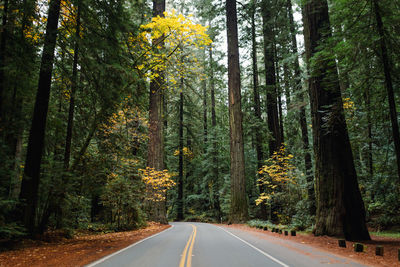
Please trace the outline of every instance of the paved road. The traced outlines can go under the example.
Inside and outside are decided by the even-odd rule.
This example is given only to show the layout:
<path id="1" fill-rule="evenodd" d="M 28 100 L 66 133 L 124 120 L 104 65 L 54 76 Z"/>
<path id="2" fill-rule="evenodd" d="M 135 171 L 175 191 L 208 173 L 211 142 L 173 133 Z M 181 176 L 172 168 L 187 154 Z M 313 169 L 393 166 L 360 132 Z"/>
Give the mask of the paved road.
<path id="1" fill-rule="evenodd" d="M 364 266 L 340 257 L 326 253 L 305 245 L 273 237 L 263 238 L 258 235 L 236 229 L 220 227 L 214 225 L 201 223 L 171 223 L 172 227 L 156 235 L 141 241 L 89 265 L 86 267 L 193 267 L 254 267 L 258 266 L 283 267 L 291 266 L 295 267 L 330 266 L 351 266 L 355 267 Z"/>

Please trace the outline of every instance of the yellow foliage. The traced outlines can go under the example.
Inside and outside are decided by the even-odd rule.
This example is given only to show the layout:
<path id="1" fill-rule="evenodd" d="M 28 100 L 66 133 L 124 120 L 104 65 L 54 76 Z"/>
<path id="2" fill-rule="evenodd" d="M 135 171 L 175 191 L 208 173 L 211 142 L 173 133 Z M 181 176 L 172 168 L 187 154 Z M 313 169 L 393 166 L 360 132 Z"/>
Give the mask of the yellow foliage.
<path id="1" fill-rule="evenodd" d="M 166 191 L 177 184 L 172 180 L 173 175 L 166 170 L 158 171 L 150 167 L 146 167 L 146 169 L 139 169 L 140 174 L 142 178 L 142 180 L 146 186 L 146 199 L 156 202 L 165 201 Z"/>
<path id="2" fill-rule="evenodd" d="M 296 184 L 295 178 L 292 172 L 295 168 L 290 162 L 293 158 L 293 154 L 287 154 L 284 144 L 279 150 L 274 152 L 272 156 L 266 161 L 266 165 L 263 165 L 260 169 L 258 173 L 263 175 L 258 180 L 259 183 L 263 185 L 267 192 L 262 192 L 256 201 L 256 206 L 271 199 L 271 196 L 275 194 L 275 189 L 280 186 L 291 184 Z"/>
<path id="3" fill-rule="evenodd" d="M 207 28 L 190 20 L 190 16 L 187 18 L 181 14 L 177 14 L 174 10 L 170 13 L 164 11 L 164 17 L 159 16 L 152 18 L 151 22 L 140 27 L 141 31 L 137 36 L 129 36 L 127 44 L 129 50 L 137 59 L 135 69 L 142 75 L 152 79 L 159 77 L 159 73 L 167 70 L 167 65 L 170 61 L 172 67 L 179 69 L 179 78 L 184 77 L 183 61 L 194 63 L 198 62 L 193 55 L 187 56 L 183 56 L 183 49 L 188 47 L 203 48 L 211 44 L 212 41 L 206 33 Z M 176 80 L 172 78 L 171 82 L 176 85 Z M 188 60 L 189 57 L 193 59 Z"/>
<path id="4" fill-rule="evenodd" d="M 343 107 L 345 110 L 354 111 L 356 108 L 353 101 L 349 98 L 343 98 Z"/>
<path id="5" fill-rule="evenodd" d="M 192 159 L 194 158 L 194 153 L 187 147 L 183 147 L 183 156 L 186 157 L 191 160 Z M 174 152 L 174 156 L 179 156 L 180 154 L 180 150 L 175 150 Z"/>

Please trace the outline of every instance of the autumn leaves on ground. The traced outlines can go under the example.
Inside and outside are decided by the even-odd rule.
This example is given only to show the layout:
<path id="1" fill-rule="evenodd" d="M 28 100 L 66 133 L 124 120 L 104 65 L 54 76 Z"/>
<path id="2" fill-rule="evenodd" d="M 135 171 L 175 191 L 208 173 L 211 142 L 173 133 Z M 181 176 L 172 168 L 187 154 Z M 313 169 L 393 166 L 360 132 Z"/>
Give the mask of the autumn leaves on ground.
<path id="1" fill-rule="evenodd" d="M 83 266 L 98 259 L 121 249 L 154 234 L 170 227 L 169 225 L 163 225 L 155 223 L 149 223 L 147 227 L 142 229 L 131 231 L 103 234 L 85 234 L 79 235 L 71 239 L 61 238 L 54 234 L 49 233 L 47 236 L 47 241 L 38 241 L 26 240 L 16 245 L 16 249 L 0 253 L 0 267 L 19 266 L 23 267 L 46 266 Z"/>

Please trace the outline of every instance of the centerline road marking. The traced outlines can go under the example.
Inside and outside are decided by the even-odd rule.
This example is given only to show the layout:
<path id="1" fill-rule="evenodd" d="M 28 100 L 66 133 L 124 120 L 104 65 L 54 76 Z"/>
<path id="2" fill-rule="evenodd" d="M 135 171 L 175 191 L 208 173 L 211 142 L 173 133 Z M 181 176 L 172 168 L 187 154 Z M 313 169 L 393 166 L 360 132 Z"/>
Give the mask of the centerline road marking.
<path id="1" fill-rule="evenodd" d="M 185 267 L 185 261 L 186 263 L 186 267 L 191 267 L 192 253 L 196 235 L 197 231 L 197 227 L 191 224 L 192 228 L 193 229 L 188 241 L 187 242 L 182 254 L 180 262 L 179 267 Z M 187 263 L 186 260 L 186 256 L 187 258 Z M 188 249 L 189 247 L 189 251 Z"/>

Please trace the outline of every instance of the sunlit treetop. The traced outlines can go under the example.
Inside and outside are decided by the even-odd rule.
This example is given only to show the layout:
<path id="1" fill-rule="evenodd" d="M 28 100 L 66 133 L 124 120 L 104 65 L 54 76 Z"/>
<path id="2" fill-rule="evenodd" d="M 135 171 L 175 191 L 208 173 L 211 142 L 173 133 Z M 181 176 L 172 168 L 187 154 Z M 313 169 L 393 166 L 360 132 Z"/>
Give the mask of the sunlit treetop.
<path id="1" fill-rule="evenodd" d="M 174 62 L 174 66 L 178 66 L 182 63 L 183 55 L 182 51 L 189 48 L 194 49 L 202 49 L 212 43 L 206 32 L 208 28 L 195 23 L 191 20 L 191 16 L 186 17 L 181 14 L 177 14 L 174 10 L 170 13 L 164 11 L 164 17 L 159 16 L 152 18 L 151 22 L 140 27 L 141 31 L 138 36 L 130 36 L 128 40 L 128 47 L 136 59 L 136 68 L 141 74 L 152 79 L 158 76 L 158 71 L 165 71 L 168 62 Z M 187 59 L 195 56 L 191 55 L 185 57 L 186 62 L 194 62 L 198 59 Z M 154 71 L 148 74 L 149 69 Z"/>

